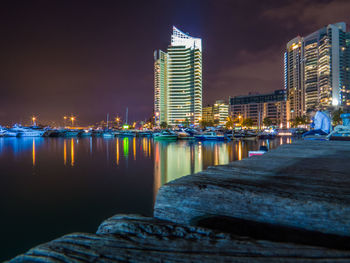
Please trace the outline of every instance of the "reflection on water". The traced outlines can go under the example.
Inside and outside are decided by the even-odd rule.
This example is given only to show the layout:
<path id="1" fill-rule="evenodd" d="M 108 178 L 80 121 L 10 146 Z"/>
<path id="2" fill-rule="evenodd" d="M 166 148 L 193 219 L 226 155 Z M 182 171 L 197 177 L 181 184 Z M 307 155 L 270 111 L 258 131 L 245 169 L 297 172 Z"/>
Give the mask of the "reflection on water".
<path id="1" fill-rule="evenodd" d="M 32 167 L 38 165 L 36 155 L 38 150 L 45 144 L 49 144 L 49 151 L 51 151 L 52 146 L 57 144 L 57 139 L 59 145 L 63 144 L 63 165 L 66 166 L 67 162 L 67 147 L 70 147 L 70 166 L 73 167 L 76 163 L 76 153 L 75 148 L 79 146 L 84 147 L 88 142 L 89 154 L 91 155 L 98 154 L 104 150 L 107 157 L 107 163 L 110 158 L 114 159 L 117 167 L 120 163 L 120 141 L 123 149 L 123 158 L 128 164 L 130 151 L 132 151 L 132 160 L 137 164 L 137 155 L 141 156 L 146 159 L 153 158 L 154 164 L 154 178 L 155 189 L 157 189 L 163 184 L 181 177 L 187 175 L 199 172 L 211 165 L 223 165 L 235 160 L 241 160 L 247 157 L 249 150 L 258 150 L 261 145 L 267 146 L 270 150 L 284 143 L 291 143 L 292 138 L 285 138 L 281 137 L 275 140 L 247 141 L 215 142 L 211 141 L 197 142 L 186 141 L 170 142 L 154 141 L 148 138 L 125 138 L 106 139 L 100 138 L 76 139 L 72 138 L 68 139 L 62 138 L 58 139 L 32 138 L 0 138 L 0 155 L 7 151 L 12 152 L 14 156 L 25 154 L 31 147 L 32 151 Z M 116 150 L 110 151 L 109 148 L 114 146 Z M 132 150 L 130 149 L 130 144 L 132 144 Z M 79 152 L 79 154 L 84 154 L 84 152 Z M 115 153 L 115 156 L 109 156 Z"/>
<path id="2" fill-rule="evenodd" d="M 40 243 L 48 241 L 70 232 L 79 231 L 94 232 L 102 220 L 118 213 L 138 213 L 150 216 L 158 189 L 164 184 L 183 176 L 199 172 L 211 165 L 221 165 L 247 157 L 249 150 L 258 150 L 262 144 L 272 149 L 283 143 L 291 143 L 291 138 L 280 138 L 270 141 L 195 142 L 186 141 L 170 142 L 154 141 L 148 138 L 98 138 L 0 138 L 0 201 L 0 209 L 2 213 L 0 224 L 8 226 L 2 234 L 0 245 L 6 253 L 0 253 L 0 262 Z M 26 217 L 26 225 L 21 221 Z M 19 235 L 24 238 L 17 240 Z"/>
<path id="3" fill-rule="evenodd" d="M 32 160 L 33 168 L 35 165 L 35 156 L 36 158 L 35 149 L 35 140 L 33 137 L 32 151 Z"/>
<path id="4" fill-rule="evenodd" d="M 74 163 L 75 158 L 74 147 L 74 140 L 72 137 L 70 141 L 71 149 L 71 165 L 73 168 L 75 161 Z"/>

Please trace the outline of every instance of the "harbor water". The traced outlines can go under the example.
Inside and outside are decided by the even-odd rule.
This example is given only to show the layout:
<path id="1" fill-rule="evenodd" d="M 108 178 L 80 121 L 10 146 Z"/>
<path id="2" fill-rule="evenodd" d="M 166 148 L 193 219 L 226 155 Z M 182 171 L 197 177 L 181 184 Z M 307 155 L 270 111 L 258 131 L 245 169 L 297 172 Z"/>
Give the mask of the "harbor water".
<path id="1" fill-rule="evenodd" d="M 76 138 L 0 138 L 0 193 L 1 229 L 0 262 L 28 250 L 32 247 L 71 232 L 95 232 L 99 224 L 105 219 L 118 213 L 134 213 L 151 216 L 154 202 L 159 187 L 170 181 L 189 174 L 197 173 L 209 166 L 224 164 L 247 157 L 250 150 L 258 150 L 262 144 L 272 150 L 282 144 L 291 142 L 291 138 L 277 138 L 273 140 L 254 140 L 221 142 L 209 141 L 179 141 L 175 142 L 155 141 L 150 138 L 104 138 L 100 137 Z"/>

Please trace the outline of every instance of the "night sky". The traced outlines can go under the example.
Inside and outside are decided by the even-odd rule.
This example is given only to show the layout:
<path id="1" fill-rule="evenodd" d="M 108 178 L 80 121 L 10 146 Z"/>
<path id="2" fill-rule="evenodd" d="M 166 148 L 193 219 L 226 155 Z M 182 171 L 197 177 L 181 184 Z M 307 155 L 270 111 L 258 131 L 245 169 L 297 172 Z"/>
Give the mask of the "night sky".
<path id="1" fill-rule="evenodd" d="M 305 35 L 314 31 L 327 24 L 342 21 L 350 23 L 350 1 L 312 1 L 308 0 L 278 1 L 247 0 L 237 1 L 220 0 L 132 1 L 80 1 L 76 0 L 42 1 L 28 0 L 22 1 L 10 0 L 1 2 L 0 15 L 0 126 L 19 122 L 26 123 L 34 114 L 43 122 L 50 120 L 62 121 L 64 115 L 75 114 L 81 124 L 95 123 L 105 118 L 106 114 L 124 116 L 126 107 L 129 107 L 129 119 L 134 120 L 142 120 L 151 116 L 153 107 L 153 52 L 156 48 L 165 50 L 170 42 L 170 37 L 173 25 L 195 37 L 201 37 L 203 42 L 203 104 L 211 103 L 217 99 L 226 99 L 230 96 L 241 95 L 251 92 L 266 92 L 283 88 L 283 54 L 286 43 L 297 35 Z"/>

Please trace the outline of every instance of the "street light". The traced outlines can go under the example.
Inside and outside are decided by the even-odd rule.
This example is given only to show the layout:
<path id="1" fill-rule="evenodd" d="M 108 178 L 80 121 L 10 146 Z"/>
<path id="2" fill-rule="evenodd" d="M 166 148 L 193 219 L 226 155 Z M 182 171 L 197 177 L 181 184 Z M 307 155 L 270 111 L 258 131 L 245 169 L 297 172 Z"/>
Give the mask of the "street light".
<path id="1" fill-rule="evenodd" d="M 120 117 L 116 117 L 115 120 L 117 123 L 117 129 L 119 127 Z"/>
<path id="2" fill-rule="evenodd" d="M 33 126 L 36 126 L 36 117 L 34 115 L 32 118 Z"/>
<path id="3" fill-rule="evenodd" d="M 75 117 L 72 116 L 70 119 L 72 123 L 72 127 L 74 125 Z"/>

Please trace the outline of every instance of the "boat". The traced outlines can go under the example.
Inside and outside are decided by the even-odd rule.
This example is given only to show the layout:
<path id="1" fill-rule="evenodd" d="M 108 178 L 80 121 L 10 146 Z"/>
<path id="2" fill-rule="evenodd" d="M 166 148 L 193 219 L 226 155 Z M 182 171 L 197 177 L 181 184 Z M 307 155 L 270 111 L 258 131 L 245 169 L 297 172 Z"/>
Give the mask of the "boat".
<path id="1" fill-rule="evenodd" d="M 265 146 L 260 146 L 259 150 L 257 151 L 249 151 L 248 153 L 248 157 L 256 156 L 260 156 L 268 152 L 268 148 Z"/>
<path id="2" fill-rule="evenodd" d="M 196 138 L 191 134 L 190 133 L 183 130 L 178 131 L 176 132 L 178 136 L 178 139 L 181 140 L 192 140 Z"/>
<path id="3" fill-rule="evenodd" d="M 201 140 L 217 140 L 221 141 L 225 140 L 225 136 L 223 135 L 217 135 L 217 133 L 212 131 L 210 132 L 204 132 L 200 134 L 193 136 L 196 138 L 194 139 Z"/>
<path id="4" fill-rule="evenodd" d="M 241 131 L 236 132 L 233 134 L 233 138 L 237 140 L 256 140 L 257 136 L 258 135 L 254 132 L 245 130 L 241 130 Z"/>
<path id="5" fill-rule="evenodd" d="M 84 129 L 86 130 L 82 130 L 79 134 L 80 137 L 90 137 L 92 134 L 92 130 Z"/>
<path id="6" fill-rule="evenodd" d="M 140 131 L 136 134 L 137 136 L 138 137 L 152 137 L 152 132 L 150 131 Z"/>
<path id="7" fill-rule="evenodd" d="M 271 129 L 266 129 L 268 130 L 265 130 L 262 132 L 258 134 L 258 139 L 275 139 L 277 135 L 277 132 L 275 130 Z"/>
<path id="8" fill-rule="evenodd" d="M 106 131 L 107 132 L 103 132 L 102 136 L 105 138 L 114 138 L 115 136 L 112 132 Z"/>
<path id="9" fill-rule="evenodd" d="M 81 131 L 80 130 L 72 129 L 66 129 L 63 134 L 64 137 L 74 137 L 78 136 Z"/>
<path id="10" fill-rule="evenodd" d="M 178 139 L 178 135 L 177 134 L 170 131 L 165 131 L 167 130 L 159 132 L 158 133 L 154 133 L 153 136 L 154 140 L 159 140 L 176 141 Z"/>
<path id="11" fill-rule="evenodd" d="M 6 136 L 5 135 L 5 134 L 7 130 L 7 129 L 0 126 L 0 137 Z"/>
<path id="12" fill-rule="evenodd" d="M 45 131 L 45 130 L 35 126 L 31 127 L 24 127 L 20 125 L 16 124 L 10 129 L 9 129 L 7 133 L 5 133 L 5 136 L 16 137 L 41 137 L 44 135 Z"/>
<path id="13" fill-rule="evenodd" d="M 132 131 L 122 131 L 124 132 L 120 132 L 118 135 L 121 137 L 136 137 L 136 133 Z"/>

